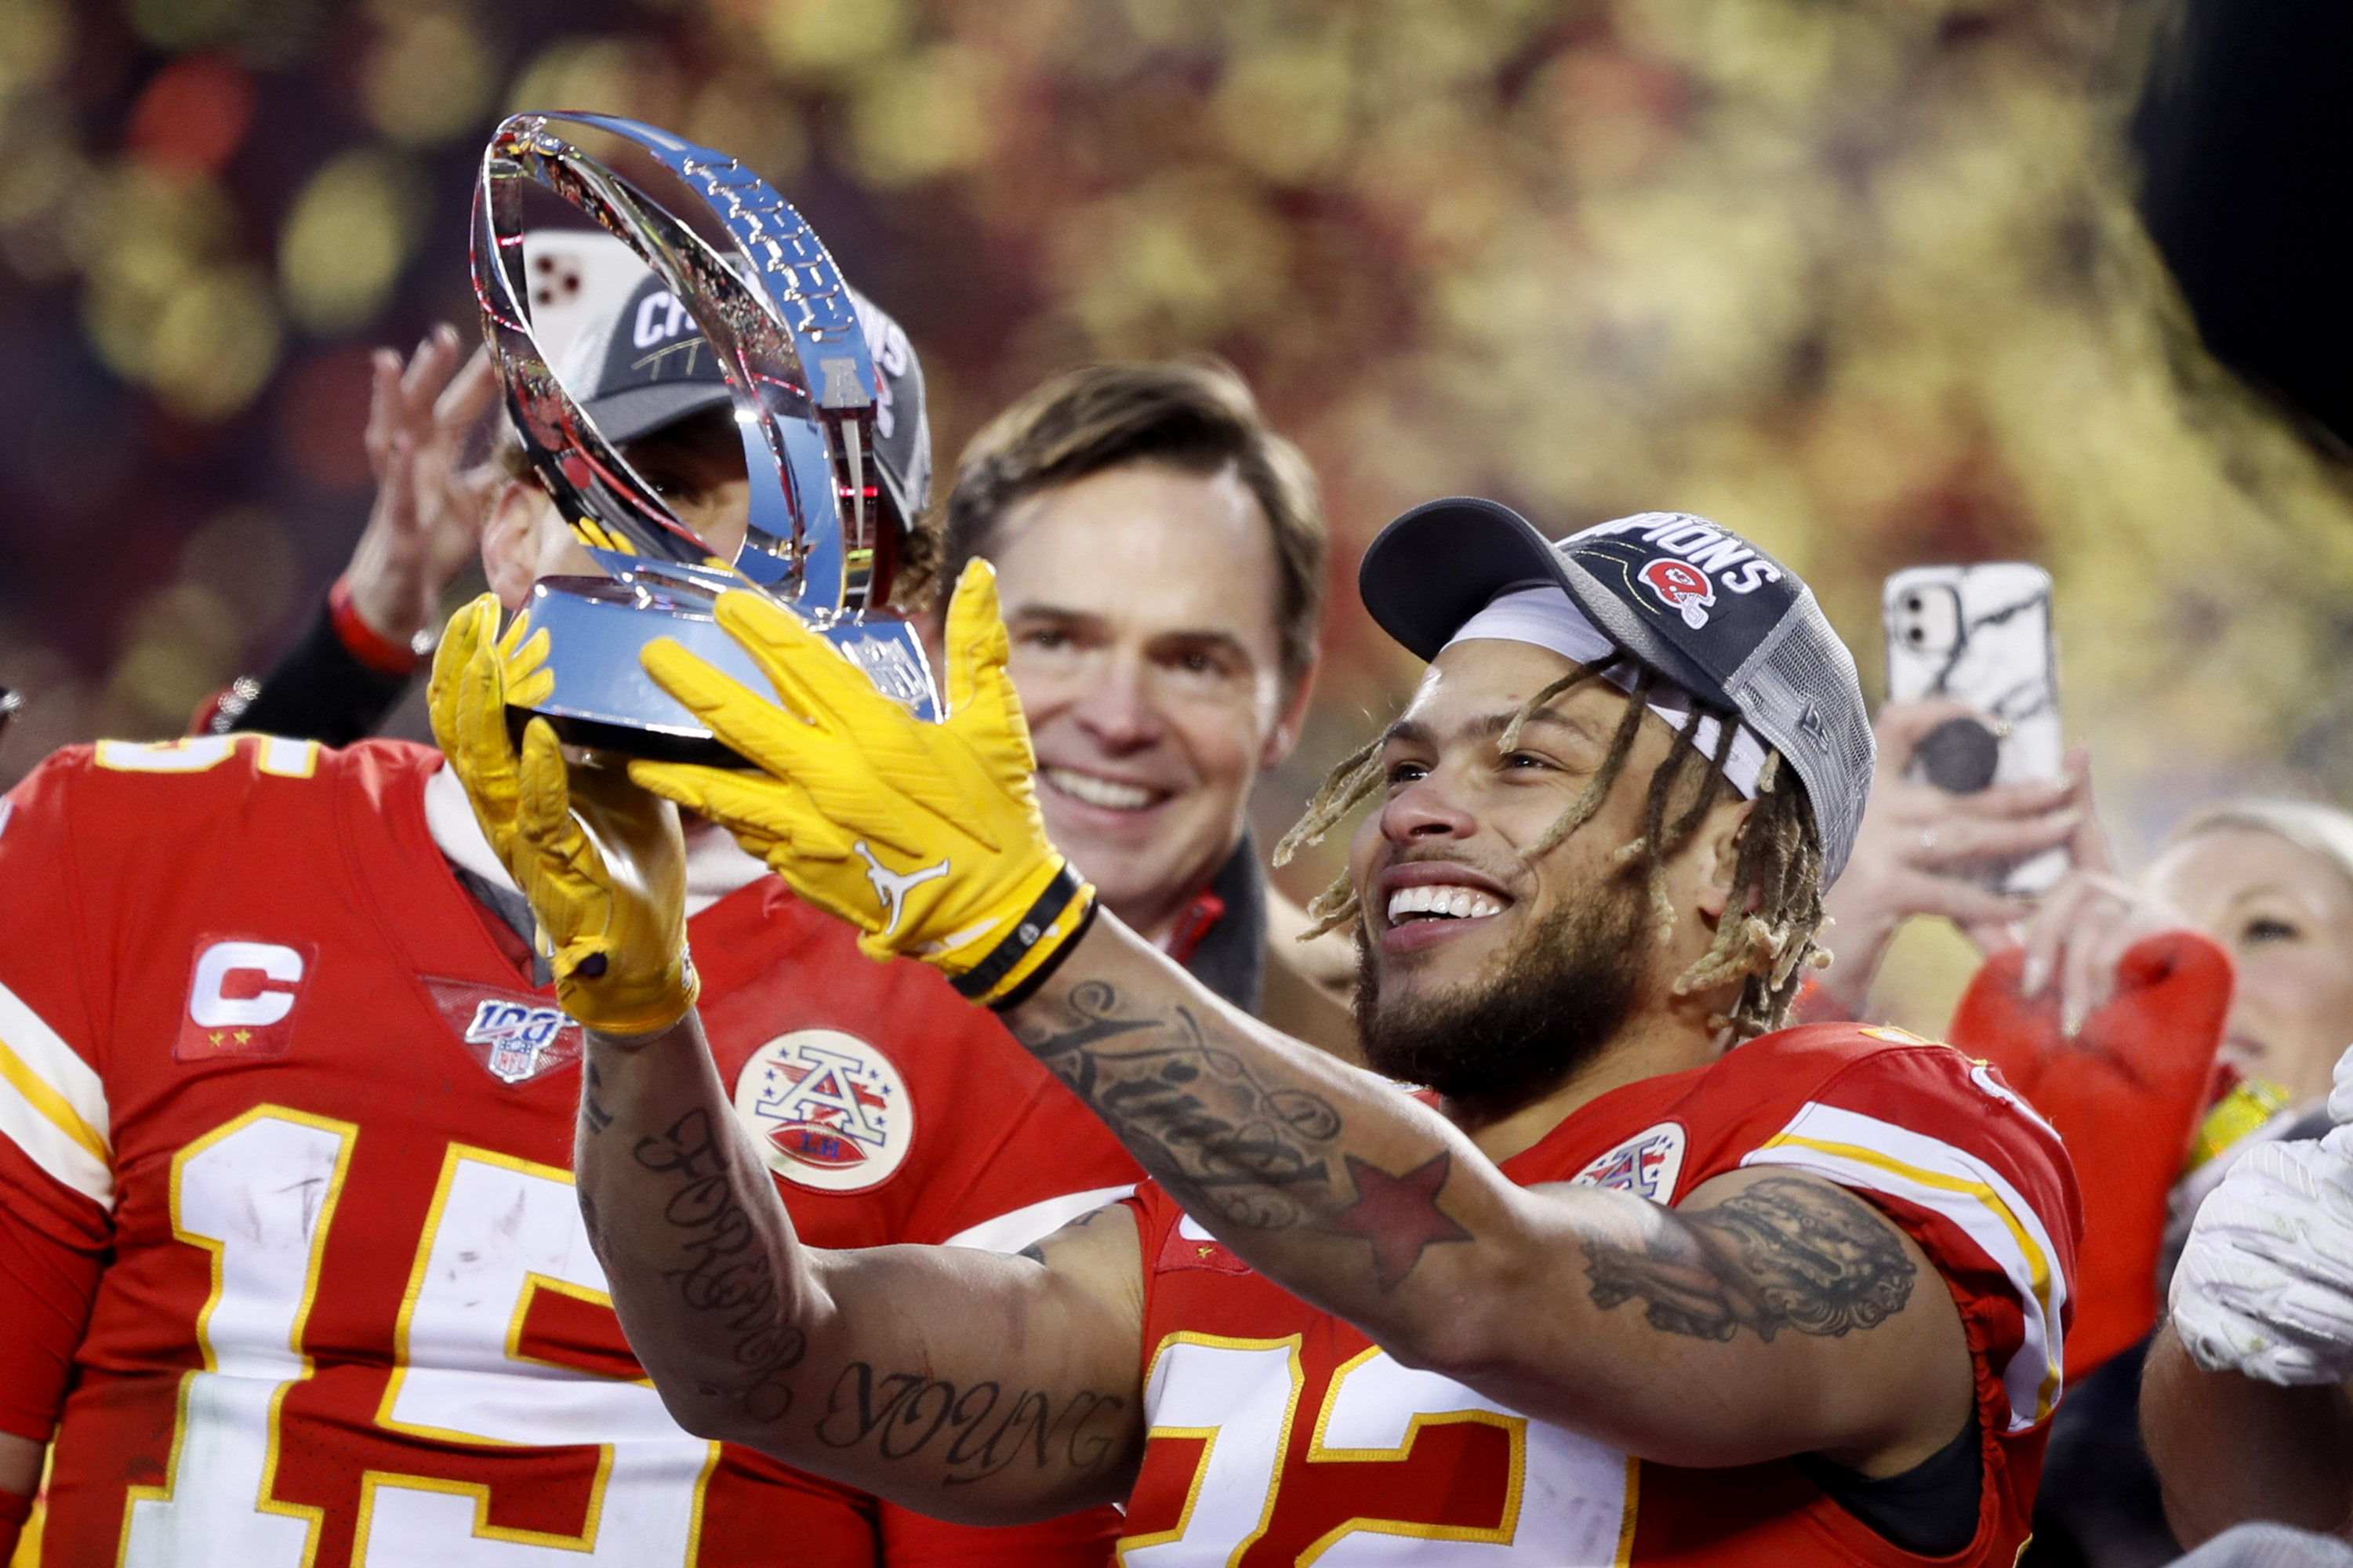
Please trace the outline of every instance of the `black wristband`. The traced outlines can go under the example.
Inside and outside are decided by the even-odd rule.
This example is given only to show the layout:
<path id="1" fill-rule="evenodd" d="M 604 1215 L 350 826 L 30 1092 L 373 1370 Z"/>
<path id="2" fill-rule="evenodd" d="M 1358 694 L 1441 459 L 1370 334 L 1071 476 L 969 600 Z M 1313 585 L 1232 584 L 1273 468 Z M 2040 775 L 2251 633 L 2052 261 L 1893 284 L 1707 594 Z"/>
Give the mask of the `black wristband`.
<path id="1" fill-rule="evenodd" d="M 1075 868 L 1067 861 L 1008 935 L 968 972 L 951 980 L 952 986 L 967 1000 L 981 1001 L 1045 938 L 1056 921 L 1086 886 Z M 1050 958 L 1037 973 L 1027 978 L 1017 993 L 989 1005 L 1001 1009 L 1027 997 L 1056 962 Z M 1077 928 L 1060 951 L 1066 951 L 1091 921 L 1094 902 L 1091 899 Z"/>
<path id="2" fill-rule="evenodd" d="M 988 1005 L 995 1011 L 1005 1012 L 1028 1001 L 1057 970 L 1076 947 L 1091 927 L 1100 906 L 1099 899 L 1090 897 L 1079 916 L 1071 937 L 1062 942 L 1009 992 Z"/>

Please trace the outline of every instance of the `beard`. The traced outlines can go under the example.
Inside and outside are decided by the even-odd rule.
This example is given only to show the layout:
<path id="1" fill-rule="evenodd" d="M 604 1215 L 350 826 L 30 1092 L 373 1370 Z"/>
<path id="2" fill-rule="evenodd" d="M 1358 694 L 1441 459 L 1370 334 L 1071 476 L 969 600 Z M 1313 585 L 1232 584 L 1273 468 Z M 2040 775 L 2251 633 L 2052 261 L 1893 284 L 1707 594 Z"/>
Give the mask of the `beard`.
<path id="1" fill-rule="evenodd" d="M 1641 877 L 1608 878 L 1592 899 L 1555 910 L 1468 980 L 1439 994 L 1383 1001 L 1370 943 L 1360 942 L 1356 1012 L 1366 1064 L 1386 1077 L 1434 1089 L 1450 1100 L 1472 1101 L 1503 1114 L 1540 1099 L 1593 1060 L 1623 1026 L 1637 999 L 1650 934 L 1644 918 L 1650 902 Z"/>

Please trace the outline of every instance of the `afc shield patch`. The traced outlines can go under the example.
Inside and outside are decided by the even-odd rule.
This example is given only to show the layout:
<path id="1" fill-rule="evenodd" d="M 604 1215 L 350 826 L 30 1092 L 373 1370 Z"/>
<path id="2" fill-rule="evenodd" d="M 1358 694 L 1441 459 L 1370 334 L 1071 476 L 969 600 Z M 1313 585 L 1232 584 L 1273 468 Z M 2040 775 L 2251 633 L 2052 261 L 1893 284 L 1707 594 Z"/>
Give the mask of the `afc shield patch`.
<path id="1" fill-rule="evenodd" d="M 745 1061 L 734 1086 L 734 1110 L 775 1172 L 797 1184 L 822 1192 L 854 1193 L 878 1186 L 900 1170 L 911 1147 L 915 1131 L 911 1097 L 896 1066 L 879 1047 L 844 1032 L 828 1029 L 804 1029 L 779 1036 L 761 1047 Z"/>
<path id="2" fill-rule="evenodd" d="M 1592 1161 L 1572 1179 L 1572 1183 L 1629 1193 L 1662 1205 L 1672 1204 L 1685 1150 L 1685 1132 L 1679 1122 L 1666 1121 L 1643 1130 Z"/>

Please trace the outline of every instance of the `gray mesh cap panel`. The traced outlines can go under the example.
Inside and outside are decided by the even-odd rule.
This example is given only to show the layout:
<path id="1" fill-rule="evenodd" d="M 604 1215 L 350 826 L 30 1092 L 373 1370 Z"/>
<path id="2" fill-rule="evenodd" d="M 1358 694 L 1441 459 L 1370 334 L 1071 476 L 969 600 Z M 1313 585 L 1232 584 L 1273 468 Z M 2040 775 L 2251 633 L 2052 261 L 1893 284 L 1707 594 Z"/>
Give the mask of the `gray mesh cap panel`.
<path id="1" fill-rule="evenodd" d="M 1861 700 L 1858 672 L 1851 652 L 1828 624 L 1809 587 L 1800 592 L 1773 632 L 1724 683 L 1746 723 L 1781 752 L 1806 786 L 1822 843 L 1825 889 L 1841 873 L 1858 833 L 1875 763 L 1875 742 Z"/>

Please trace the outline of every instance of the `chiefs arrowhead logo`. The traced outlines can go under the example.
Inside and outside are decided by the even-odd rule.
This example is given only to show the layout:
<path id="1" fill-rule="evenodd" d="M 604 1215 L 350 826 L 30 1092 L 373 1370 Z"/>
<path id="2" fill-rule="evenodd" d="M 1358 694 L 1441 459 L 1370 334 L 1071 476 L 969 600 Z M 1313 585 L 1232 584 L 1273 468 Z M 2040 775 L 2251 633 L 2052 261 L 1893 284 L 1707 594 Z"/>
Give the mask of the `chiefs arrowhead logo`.
<path id="1" fill-rule="evenodd" d="M 1638 572 L 1638 579 L 1670 608 L 1678 612 L 1687 626 L 1696 630 L 1707 625 L 1707 609 L 1717 602 L 1715 585 L 1709 577 L 1692 563 L 1670 557 L 1655 557 Z"/>

